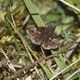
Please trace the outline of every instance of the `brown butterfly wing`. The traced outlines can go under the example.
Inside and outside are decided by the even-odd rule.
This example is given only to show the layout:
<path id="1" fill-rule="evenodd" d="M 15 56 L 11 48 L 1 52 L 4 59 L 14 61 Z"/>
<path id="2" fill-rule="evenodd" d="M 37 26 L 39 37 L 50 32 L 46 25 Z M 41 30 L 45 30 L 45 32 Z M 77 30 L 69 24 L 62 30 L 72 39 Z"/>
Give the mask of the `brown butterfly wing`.
<path id="1" fill-rule="evenodd" d="M 36 27 L 38 28 L 33 28 L 26 30 L 27 33 L 32 42 L 33 43 L 37 45 L 41 45 L 42 39 L 45 29 L 45 27 Z"/>
<path id="2" fill-rule="evenodd" d="M 41 45 L 43 48 L 48 50 L 57 48 L 57 43 L 55 38 L 56 36 L 53 31 L 53 28 L 50 26 L 46 27 L 47 28 L 43 27 L 32 28 L 27 30 L 27 33 L 30 38 L 32 42 L 33 43 L 37 45 Z"/>
<path id="3" fill-rule="evenodd" d="M 45 35 L 48 35 L 44 37 L 46 38 L 43 40 L 43 41 L 41 46 L 45 49 L 47 49 L 48 50 L 57 48 L 57 47 L 56 34 L 54 32 L 52 27 L 47 27 L 47 29 L 45 30 L 47 30 Z"/>

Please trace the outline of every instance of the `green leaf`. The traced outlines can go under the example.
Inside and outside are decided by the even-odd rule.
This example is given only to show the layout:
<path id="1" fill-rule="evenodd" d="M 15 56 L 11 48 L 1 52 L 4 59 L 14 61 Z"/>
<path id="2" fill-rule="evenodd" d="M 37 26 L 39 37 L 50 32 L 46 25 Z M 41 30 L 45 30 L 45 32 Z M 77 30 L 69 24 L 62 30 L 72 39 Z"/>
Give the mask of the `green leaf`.
<path id="1" fill-rule="evenodd" d="M 42 67 L 44 71 L 49 79 L 53 76 L 51 72 L 50 72 L 48 68 L 41 64 Z"/>
<path id="2" fill-rule="evenodd" d="M 42 26 L 46 26 L 45 25 L 41 18 L 39 14 L 39 11 L 36 5 L 33 4 L 31 0 L 23 0 L 25 4 L 31 15 L 34 21 L 38 27 Z"/>

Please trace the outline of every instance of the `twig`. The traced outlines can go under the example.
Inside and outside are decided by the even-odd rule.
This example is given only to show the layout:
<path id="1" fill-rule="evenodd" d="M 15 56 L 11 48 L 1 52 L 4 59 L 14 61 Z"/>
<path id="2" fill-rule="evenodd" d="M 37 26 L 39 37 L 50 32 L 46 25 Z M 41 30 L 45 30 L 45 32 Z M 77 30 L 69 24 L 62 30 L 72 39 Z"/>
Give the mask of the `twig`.
<path id="1" fill-rule="evenodd" d="M 35 66 L 37 66 L 35 65 L 44 60 L 45 60 L 49 59 L 53 57 L 57 57 L 60 53 L 70 47 L 72 44 L 67 44 L 69 45 L 64 46 L 54 54 L 50 55 L 51 56 L 44 57 L 39 59 L 33 63 L 31 63 L 31 64 L 24 67 L 16 72 L 11 76 L 5 77 L 4 80 L 10 80 L 20 75 L 20 73 L 24 70 L 26 70 L 26 72 L 31 68 Z"/>
<path id="2" fill-rule="evenodd" d="M 71 80 L 69 79 L 75 75 L 75 74 L 80 73 L 80 68 L 76 71 L 66 79 L 64 80 Z"/>
<path id="3" fill-rule="evenodd" d="M 78 45 L 80 41 L 80 37 L 74 42 L 77 44 L 73 44 L 70 48 L 70 52 L 69 50 L 66 54 L 66 57 L 69 58 L 70 57 L 72 53 Z"/>
<path id="4" fill-rule="evenodd" d="M 13 65 L 6 54 L 3 50 L 4 49 L 0 48 L 1 51 L 5 57 L 6 58 L 8 67 L 14 72 L 16 72 L 16 71 Z"/>
<path id="5" fill-rule="evenodd" d="M 6 58 L 8 67 L 14 72 L 16 72 L 16 70 L 11 62 L 6 54 L 2 48 L 0 48 L 1 51 L 5 57 Z M 21 80 L 19 78 L 16 79 Z"/>
<path id="6" fill-rule="evenodd" d="M 79 9 L 76 7 L 70 4 L 64 0 L 60 0 L 61 2 L 65 4 L 79 12 L 80 12 L 80 9 Z"/>
<path id="7" fill-rule="evenodd" d="M 63 72 L 69 68 L 76 63 L 80 61 L 80 59 L 77 60 L 65 68 L 57 74 L 50 79 L 51 80 L 52 80 L 62 73 Z M 68 80 L 67 78 L 66 80 Z"/>
<path id="8" fill-rule="evenodd" d="M 27 23 L 30 17 L 30 15 L 28 14 L 25 19 L 23 23 L 23 26 Z"/>

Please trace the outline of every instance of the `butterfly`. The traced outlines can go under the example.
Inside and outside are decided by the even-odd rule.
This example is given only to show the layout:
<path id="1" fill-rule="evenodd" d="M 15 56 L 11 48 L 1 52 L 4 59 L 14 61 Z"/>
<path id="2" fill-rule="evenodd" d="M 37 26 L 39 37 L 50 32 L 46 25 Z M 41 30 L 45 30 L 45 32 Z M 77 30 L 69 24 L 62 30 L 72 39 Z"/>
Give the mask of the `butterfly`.
<path id="1" fill-rule="evenodd" d="M 56 34 L 55 34 L 52 26 L 49 26 L 45 27 L 39 27 L 31 28 L 26 30 L 28 36 L 31 40 L 33 44 L 38 45 L 39 45 L 44 49 L 48 50 L 52 49 L 56 49 L 57 47 L 57 45 Z"/>

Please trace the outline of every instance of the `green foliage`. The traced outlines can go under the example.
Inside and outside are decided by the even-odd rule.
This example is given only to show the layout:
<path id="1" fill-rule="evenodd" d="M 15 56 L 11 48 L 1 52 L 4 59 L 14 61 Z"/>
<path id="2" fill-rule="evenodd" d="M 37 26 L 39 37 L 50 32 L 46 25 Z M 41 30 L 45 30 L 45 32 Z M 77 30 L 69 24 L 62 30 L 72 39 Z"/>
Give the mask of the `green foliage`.
<path id="1" fill-rule="evenodd" d="M 62 37 L 64 37 L 64 44 L 69 44 L 74 41 L 74 37 L 75 38 L 73 34 L 69 31 L 63 31 L 62 33 Z"/>
<path id="2" fill-rule="evenodd" d="M 13 71 L 12 67 L 14 67 L 16 72 L 18 71 L 16 70 L 21 70 L 22 67 L 26 65 L 30 65 L 34 62 L 37 61 L 44 56 L 46 57 L 47 56 L 53 54 L 59 50 L 57 49 L 49 51 L 42 50 L 41 51 L 40 46 L 33 47 L 35 46 L 29 41 L 26 33 L 25 33 L 27 28 L 36 27 L 34 26 L 40 27 L 42 26 L 47 27 L 48 24 L 52 24 L 52 26 L 55 30 L 54 31 L 59 37 L 58 42 L 60 42 L 59 47 L 60 50 L 62 45 L 63 46 L 69 44 L 70 44 L 76 40 L 80 35 L 80 27 L 79 23 L 80 19 L 80 12 L 75 10 L 75 9 L 68 6 L 64 3 L 63 3 L 58 0 L 17 0 L 0 0 L 0 79 L 1 80 L 5 77 L 10 76 L 10 78 L 13 72 Z M 80 67 L 80 63 L 79 61 L 75 63 L 75 61 L 80 59 L 80 54 L 79 43 L 74 49 L 72 53 L 71 51 L 71 56 L 67 57 L 66 55 L 68 51 L 69 54 L 70 50 L 69 49 L 59 54 L 57 58 L 52 58 L 46 61 L 47 60 L 44 60 L 37 64 L 36 65 L 35 67 L 29 69 L 28 71 L 23 69 L 23 72 L 20 72 L 19 76 L 22 78 L 28 79 L 28 76 L 35 80 L 47 80 L 52 78 L 55 77 L 55 79 L 53 80 L 63 80 L 71 76 L 71 78 L 68 80 L 76 80 L 80 79 L 80 77 L 79 73 L 76 73 L 75 76 L 72 76 L 72 74 L 74 74 Z M 80 9 L 80 0 L 63 0 L 66 1 L 71 5 L 75 6 L 76 8 Z M 7 66 L 8 58 L 11 62 L 12 66 L 9 64 Z M 58 75 L 57 76 L 54 74 L 58 74 L 61 70 L 62 72 Z M 62 71 L 62 70 L 66 68 L 66 67 L 70 67 L 63 71 Z M 28 18 L 29 14 L 31 16 Z M 76 64 L 72 65 L 70 65 L 74 63 Z M 2 49 L 4 52 L 1 51 Z M 59 69 L 59 71 L 56 70 Z M 17 79 L 16 77 L 15 79 Z"/>

